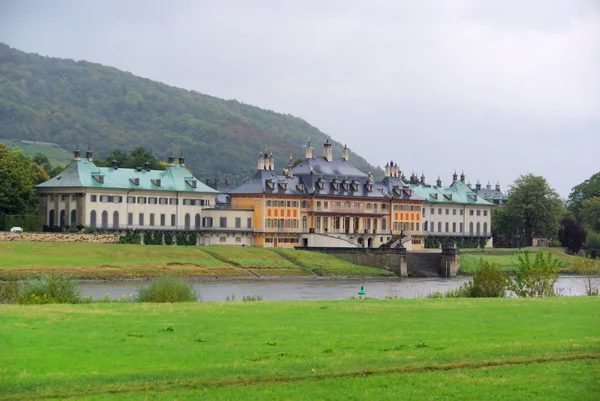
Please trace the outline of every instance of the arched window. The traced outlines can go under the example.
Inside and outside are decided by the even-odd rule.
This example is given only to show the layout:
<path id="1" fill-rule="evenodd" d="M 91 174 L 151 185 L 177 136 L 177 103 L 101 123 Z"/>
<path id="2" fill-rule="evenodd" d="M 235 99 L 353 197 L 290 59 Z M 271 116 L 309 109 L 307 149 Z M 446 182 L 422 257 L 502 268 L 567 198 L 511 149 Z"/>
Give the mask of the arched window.
<path id="1" fill-rule="evenodd" d="M 304 216 L 302 218 L 302 231 L 305 232 L 307 231 L 307 218 L 308 217 Z"/>
<path id="2" fill-rule="evenodd" d="M 476 233 L 478 237 L 480 234 L 480 224 L 481 223 L 477 222 L 476 227 Z"/>
<path id="3" fill-rule="evenodd" d="M 90 227 L 95 228 L 96 228 L 97 222 L 97 217 L 95 209 L 90 212 Z"/>
<path id="4" fill-rule="evenodd" d="M 114 211 L 113 216 L 113 227 L 114 229 L 118 229 L 119 227 L 119 215 L 118 211 Z"/>
<path id="5" fill-rule="evenodd" d="M 49 227 L 51 227 L 55 226 L 55 212 L 52 208 L 49 213 Z"/>
<path id="6" fill-rule="evenodd" d="M 71 211 L 70 221 L 70 225 L 76 225 L 77 223 L 77 213 L 75 209 Z"/>
<path id="7" fill-rule="evenodd" d="M 103 211 L 102 214 L 102 228 L 108 228 L 108 215 L 107 211 Z"/>
<path id="8" fill-rule="evenodd" d="M 484 222 L 483 227 L 483 232 L 486 237 L 488 235 L 488 231 L 487 222 Z"/>
<path id="9" fill-rule="evenodd" d="M 201 228 L 201 219 L 200 214 L 196 214 L 195 217 L 195 229 L 198 230 Z"/>
<path id="10" fill-rule="evenodd" d="M 387 222 L 386 218 L 382 218 L 382 227 L 381 227 L 384 232 L 387 228 Z"/>
<path id="11" fill-rule="evenodd" d="M 64 209 L 60 211 L 60 227 L 62 227 L 66 226 L 65 214 L 65 210 Z"/>
<path id="12" fill-rule="evenodd" d="M 190 223 L 191 218 L 189 213 L 186 213 L 185 218 L 185 230 L 190 230 L 190 226 L 191 222 Z"/>
<path id="13" fill-rule="evenodd" d="M 470 222 L 469 227 L 469 232 L 472 236 L 473 232 L 473 222 Z"/>

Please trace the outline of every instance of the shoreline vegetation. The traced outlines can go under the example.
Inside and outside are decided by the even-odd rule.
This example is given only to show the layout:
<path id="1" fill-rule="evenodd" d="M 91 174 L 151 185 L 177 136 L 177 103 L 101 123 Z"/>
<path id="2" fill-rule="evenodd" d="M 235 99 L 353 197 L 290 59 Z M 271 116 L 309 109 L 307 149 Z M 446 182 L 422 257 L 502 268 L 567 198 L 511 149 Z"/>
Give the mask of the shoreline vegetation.
<path id="1" fill-rule="evenodd" d="M 553 297 L 531 299 L 407 299 L 372 300 L 190 303 L 168 304 L 136 303 L 101 303 L 68 305 L 1 305 L 0 312 L 3 327 L 0 344 L 0 392 L 4 399 L 63 398 L 100 400 L 116 396 L 120 399 L 381 399 L 397 398 L 398 393 L 408 399 L 454 399 L 458 393 L 465 399 L 488 399 L 491 393 L 506 399 L 600 399 L 597 377 L 600 373 L 600 309 L 597 297 Z"/>
<path id="2" fill-rule="evenodd" d="M 56 272 L 65 274 L 80 280 L 107 281 L 149 280 L 155 277 L 171 275 L 187 277 L 195 281 L 232 280 L 276 280 L 376 278 L 396 278 L 392 272 L 379 268 L 358 265 L 324 253 L 303 250 L 215 246 L 200 247 L 146 246 L 122 244 L 63 243 L 25 242 L 0 242 L 0 281 L 21 280 L 33 275 L 46 274 Z M 474 273 L 481 260 L 498 265 L 505 272 L 514 273 L 519 265 L 519 257 L 523 257 L 529 249 L 461 249 L 461 264 L 460 275 L 469 276 Z M 578 258 L 567 254 L 556 248 L 541 248 L 545 252 L 551 252 L 553 257 L 559 259 L 562 274 L 572 274 L 571 264 Z M 539 248 L 529 248 L 530 252 L 538 252 Z"/>

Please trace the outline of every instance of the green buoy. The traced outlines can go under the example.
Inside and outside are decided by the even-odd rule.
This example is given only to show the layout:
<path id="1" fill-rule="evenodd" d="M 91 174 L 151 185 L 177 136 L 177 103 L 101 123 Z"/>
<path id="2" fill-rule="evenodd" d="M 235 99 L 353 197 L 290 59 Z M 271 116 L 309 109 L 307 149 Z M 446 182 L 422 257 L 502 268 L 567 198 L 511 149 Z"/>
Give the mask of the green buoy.
<path id="1" fill-rule="evenodd" d="M 359 292 L 358 291 L 358 295 L 365 295 L 366 293 L 364 289 L 364 286 L 361 285 L 361 288 Z"/>

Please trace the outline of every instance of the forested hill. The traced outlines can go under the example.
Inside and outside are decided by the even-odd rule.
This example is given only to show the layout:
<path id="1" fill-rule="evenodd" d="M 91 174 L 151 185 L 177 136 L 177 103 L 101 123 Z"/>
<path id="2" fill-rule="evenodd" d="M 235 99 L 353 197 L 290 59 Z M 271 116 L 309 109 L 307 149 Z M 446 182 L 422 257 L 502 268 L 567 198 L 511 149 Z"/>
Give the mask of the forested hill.
<path id="1" fill-rule="evenodd" d="M 70 150 L 77 144 L 85 148 L 89 144 L 101 158 L 115 148 L 127 150 L 140 146 L 153 151 L 159 159 L 165 159 L 170 151 L 184 151 L 187 164 L 201 180 L 208 176 L 228 176 L 237 184 L 253 173 L 259 152 L 266 147 L 273 152 L 278 172 L 288 161 L 291 153 L 294 159 L 303 157 L 307 139 L 310 135 L 316 154 L 320 155 L 325 135 L 302 119 L 261 109 L 232 100 L 224 100 L 145 79 L 117 69 L 89 62 L 45 57 L 20 51 L 0 43 L 0 139 L 16 139 L 52 142 Z M 351 161 L 363 170 L 376 172 L 376 168 L 357 155 L 351 153 Z M 341 155 L 342 145 L 334 141 L 334 155 Z"/>

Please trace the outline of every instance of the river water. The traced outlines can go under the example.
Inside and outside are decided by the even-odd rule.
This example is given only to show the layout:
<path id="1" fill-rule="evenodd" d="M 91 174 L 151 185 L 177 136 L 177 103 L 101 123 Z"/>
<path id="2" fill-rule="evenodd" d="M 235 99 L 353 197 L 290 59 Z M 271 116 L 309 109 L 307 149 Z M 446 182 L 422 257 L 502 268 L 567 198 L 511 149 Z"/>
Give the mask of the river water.
<path id="1" fill-rule="evenodd" d="M 260 295 L 264 301 L 287 300 L 325 300 L 348 299 L 352 297 L 358 297 L 358 292 L 363 285 L 367 297 L 378 298 L 392 297 L 397 298 L 422 298 L 436 291 L 444 292 L 450 289 L 458 287 L 471 279 L 470 277 L 458 277 L 449 279 L 435 278 L 373 279 L 356 279 L 346 280 L 330 279 L 326 280 L 322 279 L 278 281 L 273 280 L 265 281 L 221 281 L 193 283 L 202 301 L 207 302 L 224 301 L 233 295 L 239 300 L 243 296 Z M 83 282 L 79 285 L 82 295 L 91 295 L 95 300 L 105 296 L 116 298 L 135 296 L 138 287 L 147 283 L 125 282 Z M 555 286 L 559 294 L 566 296 L 576 296 L 585 295 L 583 279 L 569 276 L 561 276 Z"/>

